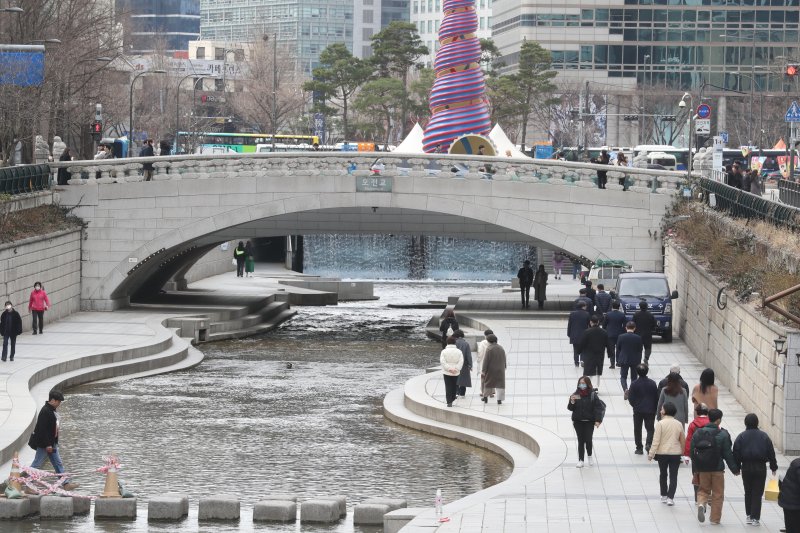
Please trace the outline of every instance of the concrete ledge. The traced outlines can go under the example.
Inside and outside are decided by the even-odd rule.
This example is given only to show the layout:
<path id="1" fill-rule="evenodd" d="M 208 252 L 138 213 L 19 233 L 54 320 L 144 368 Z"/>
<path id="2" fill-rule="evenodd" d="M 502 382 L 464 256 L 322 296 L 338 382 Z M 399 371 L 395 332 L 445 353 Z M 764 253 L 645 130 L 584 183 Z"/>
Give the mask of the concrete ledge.
<path id="1" fill-rule="evenodd" d="M 364 504 L 376 504 L 387 505 L 391 511 L 407 507 L 407 500 L 399 498 L 370 498 L 360 503 Z"/>
<path id="2" fill-rule="evenodd" d="M 179 497 L 161 496 L 153 496 L 148 503 L 148 521 L 171 520 L 179 520 L 186 516 L 184 512 L 184 504 L 183 499 Z"/>
<path id="3" fill-rule="evenodd" d="M 301 522 L 309 522 L 330 523 L 337 522 L 340 518 L 339 503 L 335 500 L 313 499 L 304 501 L 301 506 L 300 518 Z"/>
<path id="4" fill-rule="evenodd" d="M 73 517 L 73 500 L 71 497 L 49 496 L 43 496 L 40 501 L 40 507 L 39 514 L 42 519 L 67 519 Z"/>
<path id="5" fill-rule="evenodd" d="M 202 498 L 199 501 L 198 514 L 198 520 L 239 520 L 240 516 L 240 502 L 237 496 L 231 495 L 219 495 L 214 497 Z"/>
<path id="6" fill-rule="evenodd" d="M 353 523 L 356 525 L 382 525 L 384 515 L 391 511 L 389 505 L 374 503 L 362 503 L 356 505 L 354 509 L 354 514 Z"/>
<path id="7" fill-rule="evenodd" d="M 383 516 L 383 533 L 397 533 L 399 532 L 416 517 L 425 512 L 432 511 L 432 509 L 426 508 L 404 508 L 392 511 L 391 511 Z"/>
<path id="8" fill-rule="evenodd" d="M 90 513 L 91 507 L 91 502 L 92 500 L 88 497 L 76 496 L 72 496 L 73 504 L 73 515 L 85 515 Z"/>
<path id="9" fill-rule="evenodd" d="M 0 498 L 0 520 L 17 520 L 22 519 L 33 513 L 31 510 L 31 502 L 28 498 L 12 499 Z"/>
<path id="10" fill-rule="evenodd" d="M 295 521 L 297 517 L 297 504 L 293 501 L 268 500 L 255 503 L 253 510 L 253 521 L 268 521 L 291 522 Z"/>
<path id="11" fill-rule="evenodd" d="M 187 494 L 175 492 L 169 492 L 158 496 L 166 497 L 177 498 L 181 500 L 182 504 L 182 511 L 183 515 L 188 515 L 189 509 L 189 498 Z"/>
<path id="12" fill-rule="evenodd" d="M 137 514 L 137 498 L 98 498 L 95 502 L 94 519 L 112 519 L 119 520 L 123 519 L 132 520 L 136 518 Z"/>

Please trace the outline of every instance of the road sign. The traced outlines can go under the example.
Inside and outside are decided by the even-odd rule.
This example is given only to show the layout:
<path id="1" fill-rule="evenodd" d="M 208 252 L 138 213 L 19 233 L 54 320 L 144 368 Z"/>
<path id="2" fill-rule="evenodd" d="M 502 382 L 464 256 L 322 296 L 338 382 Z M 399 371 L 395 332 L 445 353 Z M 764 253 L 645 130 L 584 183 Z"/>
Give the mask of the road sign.
<path id="1" fill-rule="evenodd" d="M 721 136 L 715 136 L 713 139 L 713 149 L 712 170 L 723 170 L 723 157 L 724 141 Z"/>
<path id="2" fill-rule="evenodd" d="M 708 119 L 711 114 L 711 107 L 707 104 L 703 103 L 698 106 L 696 112 L 699 119 Z"/>
<path id="3" fill-rule="evenodd" d="M 785 118 L 785 122 L 800 122 L 800 107 L 797 102 L 798 101 L 793 101 L 786 113 Z"/>
<path id="4" fill-rule="evenodd" d="M 729 141 L 729 133 L 726 131 L 721 131 L 717 133 L 721 139 L 723 143 L 727 145 Z"/>
<path id="5" fill-rule="evenodd" d="M 707 118 L 703 119 L 699 119 L 695 120 L 695 134 L 700 135 L 709 135 L 711 127 L 711 120 Z"/>

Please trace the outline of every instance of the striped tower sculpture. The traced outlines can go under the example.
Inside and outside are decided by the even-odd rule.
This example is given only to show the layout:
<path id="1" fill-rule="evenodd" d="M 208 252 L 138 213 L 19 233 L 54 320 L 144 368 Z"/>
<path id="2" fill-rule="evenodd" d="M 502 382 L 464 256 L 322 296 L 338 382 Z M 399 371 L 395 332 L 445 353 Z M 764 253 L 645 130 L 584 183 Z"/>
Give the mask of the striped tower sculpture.
<path id="1" fill-rule="evenodd" d="M 434 66 L 436 79 L 430 93 L 429 104 L 432 116 L 424 132 L 423 148 L 426 153 L 436 152 L 438 145 L 441 152 L 447 152 L 454 139 L 467 134 L 487 135 L 492 128 L 485 93 L 485 81 L 480 65 L 480 44 L 476 34 L 478 24 L 474 0 L 444 0 L 444 18 L 439 31 L 440 48 L 436 54 Z"/>

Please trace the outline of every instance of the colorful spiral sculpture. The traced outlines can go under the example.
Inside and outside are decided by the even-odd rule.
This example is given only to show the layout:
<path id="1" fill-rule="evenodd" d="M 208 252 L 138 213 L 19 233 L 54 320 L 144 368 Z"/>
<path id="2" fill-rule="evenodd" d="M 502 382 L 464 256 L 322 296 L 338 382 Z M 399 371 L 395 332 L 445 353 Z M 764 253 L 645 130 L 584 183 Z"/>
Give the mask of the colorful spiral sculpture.
<path id="1" fill-rule="evenodd" d="M 436 78 L 430 94 L 429 104 L 432 116 L 424 132 L 423 148 L 426 153 L 447 152 L 454 139 L 467 134 L 487 135 L 492 127 L 486 100 L 484 78 L 480 65 L 480 44 L 476 34 L 478 24 L 474 0 L 444 0 L 444 18 L 439 31 L 440 48 L 436 54 L 434 67 Z"/>

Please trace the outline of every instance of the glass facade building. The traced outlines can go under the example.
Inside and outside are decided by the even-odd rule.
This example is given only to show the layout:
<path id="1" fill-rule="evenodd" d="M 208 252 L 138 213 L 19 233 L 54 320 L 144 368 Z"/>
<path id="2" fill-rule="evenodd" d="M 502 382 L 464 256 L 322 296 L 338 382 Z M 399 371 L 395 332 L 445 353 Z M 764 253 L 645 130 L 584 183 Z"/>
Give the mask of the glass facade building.
<path id="1" fill-rule="evenodd" d="M 126 53 L 134 55 L 163 50 L 169 53 L 187 50 L 189 41 L 198 39 L 200 35 L 200 0 L 115 0 L 115 12 L 117 19 L 123 22 L 123 42 Z"/>

